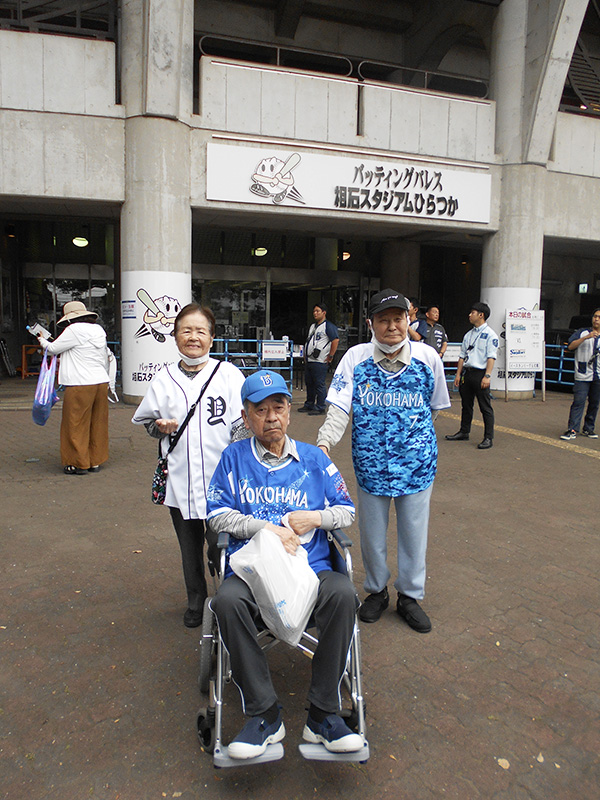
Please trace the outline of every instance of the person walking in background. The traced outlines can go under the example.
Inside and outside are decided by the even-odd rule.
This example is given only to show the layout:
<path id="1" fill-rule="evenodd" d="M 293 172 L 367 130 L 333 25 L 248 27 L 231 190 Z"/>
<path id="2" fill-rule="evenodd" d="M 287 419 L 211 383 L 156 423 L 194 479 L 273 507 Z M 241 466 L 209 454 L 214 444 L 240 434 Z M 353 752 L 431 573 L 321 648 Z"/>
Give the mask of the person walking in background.
<path id="1" fill-rule="evenodd" d="M 459 389 L 462 404 L 461 423 L 460 429 L 457 433 L 444 436 L 449 441 L 468 440 L 472 422 L 475 398 L 477 398 L 484 423 L 484 436 L 477 449 L 488 449 L 493 446 L 494 428 L 494 416 L 490 393 L 490 381 L 499 343 L 497 335 L 486 322 L 490 314 L 489 305 L 477 301 L 470 309 L 469 320 L 473 327 L 463 338 L 454 383 L 455 388 Z"/>
<path id="2" fill-rule="evenodd" d="M 37 342 L 49 355 L 60 355 L 59 381 L 65 388 L 63 399 L 60 439 L 61 459 L 64 473 L 68 475 L 79 475 L 98 471 L 101 465 L 108 460 L 109 450 L 108 417 L 109 355 L 105 330 L 97 323 L 98 314 L 89 310 L 81 301 L 70 301 L 63 307 L 63 316 L 56 325 L 67 325 L 55 341 L 51 342 L 40 335 Z"/>
<path id="3" fill-rule="evenodd" d="M 425 320 L 418 316 L 419 310 L 418 300 L 415 298 L 409 298 L 408 313 L 409 319 L 408 334 L 413 341 L 421 341 L 425 339 L 427 335 L 427 325 Z"/>
<path id="4" fill-rule="evenodd" d="M 593 312 L 591 326 L 577 330 L 571 336 L 568 341 L 568 350 L 574 351 L 575 364 L 574 379 L 574 397 L 570 410 L 567 431 L 559 437 L 564 440 L 575 439 L 579 431 L 586 401 L 588 405 L 581 434 L 589 438 L 599 438 L 595 432 L 595 423 L 600 401 L 600 307 Z"/>
<path id="5" fill-rule="evenodd" d="M 358 613 L 363 622 L 376 622 L 389 604 L 387 584 L 390 574 L 387 564 L 387 534 L 390 502 L 394 500 L 397 522 L 397 578 L 394 583 L 397 593 L 396 612 L 414 630 L 423 634 L 432 630 L 430 619 L 418 602 L 424 597 L 430 500 L 437 467 L 437 444 L 433 421 L 439 410 L 451 406 L 441 360 L 432 348 L 420 342 L 412 342 L 408 335 L 408 304 L 403 294 L 387 288 L 371 297 L 368 320 L 373 340 L 349 349 L 338 365 L 327 396 L 329 405 L 327 417 L 318 433 L 317 444 L 326 454 L 341 440 L 352 413 L 352 458 L 358 486 L 358 508 L 362 558 L 366 575 L 363 589 L 368 593 Z"/>
<path id="6" fill-rule="evenodd" d="M 425 320 L 427 325 L 427 335 L 425 339 L 425 343 L 435 348 L 442 359 L 447 348 L 448 342 L 448 337 L 444 328 L 439 322 L 440 314 L 438 305 L 429 305 L 426 310 Z"/>
<path id="7" fill-rule="evenodd" d="M 223 450 L 234 440 L 246 436 L 242 416 L 241 387 L 244 381 L 243 373 L 230 362 L 219 362 L 209 356 L 215 330 L 215 319 L 211 309 L 192 303 L 181 309 L 174 322 L 174 335 L 181 359 L 177 363 L 166 365 L 153 377 L 146 394 L 132 418 L 133 424 L 144 425 L 151 436 L 160 439 L 160 452 L 163 457 L 169 448 L 171 434 L 175 434 L 205 387 L 203 396 L 177 444 L 169 455 L 165 503 L 168 507 L 180 547 L 188 606 L 183 618 L 185 627 L 193 628 L 201 625 L 207 589 L 204 567 L 204 551 L 206 508 L 206 492 Z"/>
<path id="8" fill-rule="evenodd" d="M 305 347 L 305 364 L 306 400 L 303 406 L 298 409 L 299 412 L 306 412 L 310 415 L 325 414 L 326 384 L 326 376 L 328 368 L 337 350 L 339 339 L 337 327 L 326 319 L 327 313 L 327 306 L 323 302 L 315 304 L 313 311 L 314 322 L 310 327 Z"/>

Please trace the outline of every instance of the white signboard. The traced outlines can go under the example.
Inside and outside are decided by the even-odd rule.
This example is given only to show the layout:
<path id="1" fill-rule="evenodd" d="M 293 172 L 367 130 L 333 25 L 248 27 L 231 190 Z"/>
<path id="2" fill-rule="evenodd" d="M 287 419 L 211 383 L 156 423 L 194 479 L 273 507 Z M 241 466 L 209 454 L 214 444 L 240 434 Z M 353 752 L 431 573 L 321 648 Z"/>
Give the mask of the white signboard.
<path id="1" fill-rule="evenodd" d="M 520 309 L 514 311 L 506 310 L 506 357 L 508 371 L 525 371 L 538 372 L 543 370 L 544 362 L 544 311 L 532 311 Z"/>
<path id="2" fill-rule="evenodd" d="M 448 344 L 447 348 L 442 359 L 444 363 L 448 363 L 452 364 L 457 363 L 460 356 L 461 344 Z"/>
<path id="3" fill-rule="evenodd" d="M 137 397 L 144 395 L 151 379 L 163 365 L 176 361 L 179 357 L 173 334 L 174 322 L 179 310 L 191 300 L 191 283 L 189 274 L 181 273 L 150 271 L 124 271 L 122 275 L 121 323 L 122 327 L 122 377 L 123 393 L 128 396 Z"/>
<path id="4" fill-rule="evenodd" d="M 383 214 L 387 216 L 486 223 L 490 222 L 491 176 L 487 170 L 457 170 L 437 164 L 390 158 L 381 159 L 371 156 L 345 156 L 305 152 L 302 148 L 293 149 L 267 146 L 253 147 L 207 143 L 206 196 L 208 200 L 300 208 L 305 207 L 362 214 Z"/>
<path id="5" fill-rule="evenodd" d="M 288 356 L 288 342 L 284 341 L 280 342 L 276 341 L 263 341 L 262 346 L 262 360 L 272 360 L 285 361 Z"/>

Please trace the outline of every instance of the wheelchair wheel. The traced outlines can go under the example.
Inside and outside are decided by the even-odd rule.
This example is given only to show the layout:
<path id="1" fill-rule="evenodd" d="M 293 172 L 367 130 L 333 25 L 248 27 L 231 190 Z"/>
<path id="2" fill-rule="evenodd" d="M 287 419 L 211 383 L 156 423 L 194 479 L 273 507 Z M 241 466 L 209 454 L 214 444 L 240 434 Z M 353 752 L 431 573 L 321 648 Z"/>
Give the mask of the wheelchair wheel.
<path id="1" fill-rule="evenodd" d="M 202 627 L 202 633 L 200 643 L 200 661 L 198 683 L 200 691 L 204 694 L 208 693 L 212 667 L 214 645 L 213 640 L 214 618 L 213 614 L 209 606 L 209 598 L 207 598 L 204 605 Z"/>
<path id="2" fill-rule="evenodd" d="M 215 714 L 214 709 L 201 708 L 197 714 L 197 732 L 200 745 L 206 753 L 212 754 L 215 746 Z"/>

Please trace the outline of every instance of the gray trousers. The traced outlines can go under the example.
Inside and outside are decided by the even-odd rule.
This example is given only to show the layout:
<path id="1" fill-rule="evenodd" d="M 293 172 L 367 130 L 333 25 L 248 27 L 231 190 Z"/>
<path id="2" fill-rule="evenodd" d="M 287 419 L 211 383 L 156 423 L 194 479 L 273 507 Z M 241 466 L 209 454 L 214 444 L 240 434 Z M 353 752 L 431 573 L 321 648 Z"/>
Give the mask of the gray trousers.
<path id="1" fill-rule="evenodd" d="M 364 590 L 370 593 L 377 593 L 384 589 L 390 577 L 390 572 L 387 565 L 387 534 L 390 504 L 394 500 L 397 522 L 397 561 L 398 577 L 394 582 L 394 586 L 398 591 L 420 601 L 424 597 L 426 574 L 426 556 L 430 503 L 433 483 L 428 488 L 416 493 L 395 497 L 371 495 L 357 486 L 361 548 L 365 577 Z"/>
<path id="2" fill-rule="evenodd" d="M 240 689 L 245 714 L 257 717 L 277 702 L 277 695 L 273 686 L 266 656 L 257 640 L 260 613 L 249 586 L 234 575 L 223 581 L 211 603 L 211 607 L 217 618 L 221 636 L 230 655 L 233 680 Z M 323 571 L 318 574 L 320 584 L 313 616 L 319 642 L 312 663 L 312 677 L 307 700 L 325 712 L 334 713 L 341 707 L 340 684 L 345 668 L 353 633 L 358 599 L 353 585 L 345 575 L 330 571 Z"/>

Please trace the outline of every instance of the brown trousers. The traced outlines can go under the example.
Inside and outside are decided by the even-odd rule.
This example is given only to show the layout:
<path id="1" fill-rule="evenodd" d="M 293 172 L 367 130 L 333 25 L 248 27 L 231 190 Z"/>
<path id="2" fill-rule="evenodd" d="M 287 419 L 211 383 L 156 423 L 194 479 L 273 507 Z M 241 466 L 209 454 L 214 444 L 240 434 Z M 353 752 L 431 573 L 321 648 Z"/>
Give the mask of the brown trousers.
<path id="1" fill-rule="evenodd" d="M 60 435 L 61 459 L 63 466 L 71 465 L 83 469 L 102 464 L 108 459 L 108 383 L 94 385 L 66 386 L 64 393 Z"/>

